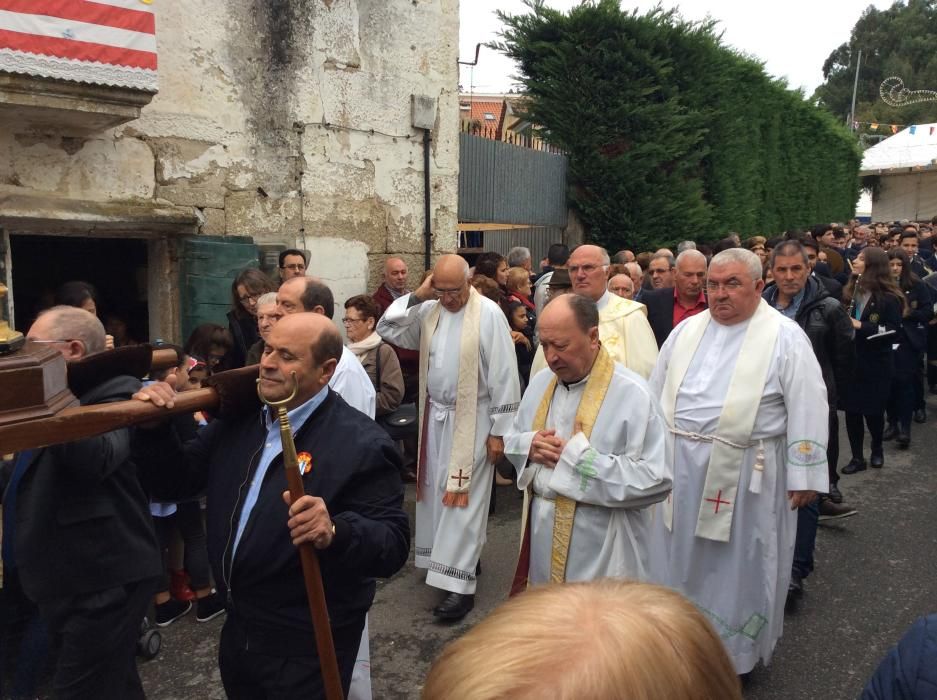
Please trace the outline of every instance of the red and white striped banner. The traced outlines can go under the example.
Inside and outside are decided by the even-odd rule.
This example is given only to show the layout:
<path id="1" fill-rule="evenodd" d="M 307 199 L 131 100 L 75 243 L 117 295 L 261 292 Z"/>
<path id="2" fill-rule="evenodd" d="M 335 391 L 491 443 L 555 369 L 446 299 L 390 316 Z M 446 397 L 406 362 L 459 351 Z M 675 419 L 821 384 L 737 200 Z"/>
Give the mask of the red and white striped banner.
<path id="1" fill-rule="evenodd" d="M 157 52 L 154 15 L 151 0 L 0 0 L 0 71 L 75 81 L 132 88 L 153 92 L 157 90 Z"/>

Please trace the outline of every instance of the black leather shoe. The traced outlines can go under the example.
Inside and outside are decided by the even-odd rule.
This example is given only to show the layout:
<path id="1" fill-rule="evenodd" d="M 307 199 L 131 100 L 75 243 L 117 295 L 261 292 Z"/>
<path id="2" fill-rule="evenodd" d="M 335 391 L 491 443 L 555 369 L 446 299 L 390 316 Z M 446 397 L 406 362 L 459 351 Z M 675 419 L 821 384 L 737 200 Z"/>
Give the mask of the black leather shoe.
<path id="1" fill-rule="evenodd" d="M 789 613 L 793 612 L 797 606 L 798 601 L 803 597 L 804 591 L 804 586 L 802 577 L 796 573 L 792 572 L 785 603 L 785 611 Z"/>
<path id="2" fill-rule="evenodd" d="M 865 470 L 867 467 L 866 461 L 861 458 L 853 458 L 841 471 L 842 474 L 849 475 Z"/>
<path id="3" fill-rule="evenodd" d="M 870 460 L 870 466 L 874 468 L 879 468 L 883 467 L 884 463 L 883 453 L 872 453 Z"/>
<path id="4" fill-rule="evenodd" d="M 482 571 L 481 563 L 480 559 L 479 559 L 476 566 L 475 573 L 476 577 L 480 575 L 481 575 Z"/>
<path id="5" fill-rule="evenodd" d="M 433 614 L 438 618 L 445 620 L 460 620 L 469 612 L 474 608 L 474 595 L 468 594 L 449 593 L 437 607 L 433 610 Z"/>
<path id="6" fill-rule="evenodd" d="M 914 411 L 913 416 L 914 422 L 921 424 L 925 423 L 927 419 L 927 415 L 926 408 L 922 408 Z"/>
<path id="7" fill-rule="evenodd" d="M 835 482 L 829 484 L 829 500 L 836 504 L 840 504 L 843 502 L 843 498 L 842 494 L 838 488 L 838 486 Z"/>
<path id="8" fill-rule="evenodd" d="M 899 449 L 908 449 L 910 442 L 911 438 L 909 433 L 905 432 L 900 432 L 896 438 L 896 444 Z"/>
<path id="9" fill-rule="evenodd" d="M 896 438 L 898 434 L 898 429 L 897 425 L 893 424 L 889 424 L 884 431 L 882 437 L 883 441 L 889 441 Z"/>

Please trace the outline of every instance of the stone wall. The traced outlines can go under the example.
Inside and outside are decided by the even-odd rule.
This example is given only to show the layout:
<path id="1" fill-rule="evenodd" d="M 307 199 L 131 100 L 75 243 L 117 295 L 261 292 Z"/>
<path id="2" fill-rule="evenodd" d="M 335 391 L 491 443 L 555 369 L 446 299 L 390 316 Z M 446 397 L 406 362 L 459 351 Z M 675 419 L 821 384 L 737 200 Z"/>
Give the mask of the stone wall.
<path id="1" fill-rule="evenodd" d="M 404 254 L 415 282 L 421 272 L 424 228 L 422 133 L 410 126 L 410 95 L 429 95 L 437 100 L 436 125 L 432 132 L 431 170 L 433 251 L 453 251 L 456 246 L 458 166 L 457 87 L 458 1 L 446 0 L 191 0 L 156 3 L 160 90 L 136 121 L 91 134 L 4 124 L 0 132 L 0 191 L 92 202 L 146 202 L 194 214 L 199 234 L 251 236 L 258 242 L 312 250 L 309 273 L 328 279 L 338 301 L 376 286 L 384 259 L 389 253 Z M 156 264 L 161 275 L 174 275 L 176 262 L 169 251 Z"/>

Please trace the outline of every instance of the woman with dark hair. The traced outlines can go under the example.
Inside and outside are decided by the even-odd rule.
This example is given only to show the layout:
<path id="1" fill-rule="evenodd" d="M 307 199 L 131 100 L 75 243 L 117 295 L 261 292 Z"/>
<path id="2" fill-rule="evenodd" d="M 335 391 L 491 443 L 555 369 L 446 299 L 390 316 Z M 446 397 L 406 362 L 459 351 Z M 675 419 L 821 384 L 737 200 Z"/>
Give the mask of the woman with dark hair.
<path id="1" fill-rule="evenodd" d="M 404 394 L 404 382 L 398 358 L 392 347 L 383 341 L 375 330 L 377 322 L 382 314 L 378 305 L 370 295 L 358 295 L 350 298 L 344 303 L 345 315 L 342 320 L 349 341 L 348 347 L 361 363 L 372 383 L 376 393 L 376 417 L 384 416 L 396 410 L 401 404 Z"/>
<path id="2" fill-rule="evenodd" d="M 263 294 L 276 291 L 276 286 L 261 270 L 254 268 L 247 268 L 237 275 L 231 286 L 232 308 L 227 314 L 230 332 L 233 339 L 233 346 L 230 352 L 230 368 L 238 368 L 245 366 L 248 350 L 260 339 L 256 316 L 257 301 Z"/>
<path id="3" fill-rule="evenodd" d="M 887 254 L 878 247 L 866 247 L 860 251 L 853 263 L 853 274 L 842 296 L 854 328 L 857 358 L 855 379 L 841 391 L 841 407 L 845 412 L 846 426 L 853 458 L 842 470 L 842 474 L 852 474 L 867 468 L 863 453 L 863 419 L 870 432 L 871 442 L 871 466 L 878 469 L 884 465 L 883 450 L 884 414 L 894 375 L 893 343 L 897 342 L 905 301 L 904 294 L 892 279 Z"/>
<path id="4" fill-rule="evenodd" d="M 75 307 L 83 309 L 97 316 L 97 303 L 98 297 L 96 289 L 89 283 L 78 280 L 63 283 L 58 289 L 55 296 L 55 303 L 58 305 L 63 305 Z"/>
<path id="5" fill-rule="evenodd" d="M 508 268 L 509 267 L 505 258 L 496 252 L 485 252 L 480 254 L 475 263 L 475 275 L 483 275 L 495 281 L 507 296 L 507 288 L 506 288 Z"/>
<path id="6" fill-rule="evenodd" d="M 205 323 L 196 327 L 190 335 L 184 347 L 184 351 L 188 355 L 205 359 L 209 372 L 213 373 L 233 368 L 228 366 L 229 354 L 233 345 L 233 341 L 230 331 L 219 324 Z"/>
<path id="7" fill-rule="evenodd" d="M 898 336 L 898 346 L 894 356 L 895 366 L 895 375 L 888 407 L 889 425 L 882 438 L 887 441 L 894 438 L 899 448 L 906 449 L 910 443 L 911 419 L 918 397 L 924 398 L 921 371 L 923 355 L 927 347 L 927 327 L 933 313 L 929 290 L 926 284 L 918 278 L 911 269 L 909 256 L 901 247 L 890 249 L 887 254 L 893 279 L 905 294 L 906 303 L 901 330 Z"/>

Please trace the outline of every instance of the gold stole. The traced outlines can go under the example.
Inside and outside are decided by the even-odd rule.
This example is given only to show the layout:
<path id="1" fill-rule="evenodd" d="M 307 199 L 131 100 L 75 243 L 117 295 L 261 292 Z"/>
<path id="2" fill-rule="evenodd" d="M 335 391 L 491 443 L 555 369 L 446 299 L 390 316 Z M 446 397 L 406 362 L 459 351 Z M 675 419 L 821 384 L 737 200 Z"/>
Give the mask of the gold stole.
<path id="1" fill-rule="evenodd" d="M 447 473 L 446 491 L 442 503 L 447 506 L 466 507 L 468 503 L 469 489 L 475 461 L 475 441 L 477 410 L 481 302 L 479 293 L 471 285 L 461 328 L 459 354 L 459 371 L 451 453 Z M 427 379 L 431 342 L 437 328 L 442 306 L 438 302 L 426 316 L 422 324 L 419 365 L 419 414 L 421 418 L 421 428 L 418 435 L 418 451 L 417 500 L 422 499 L 422 484 L 426 458 L 425 451 L 425 429 L 428 424 L 427 401 Z"/>
<path id="2" fill-rule="evenodd" d="M 585 437 L 589 440 L 614 372 L 614 362 L 604 347 L 600 346 L 598 355 L 593 365 L 577 410 L 575 424 L 579 426 Z M 564 582 L 572 529 L 574 521 L 577 502 L 565 496 L 557 495 L 554 503 L 555 509 L 552 544 L 551 573 L 551 582 Z M 545 428 L 548 414 L 557 385 L 557 379 L 554 375 L 544 394 L 533 421 L 532 430 L 539 431 Z"/>

